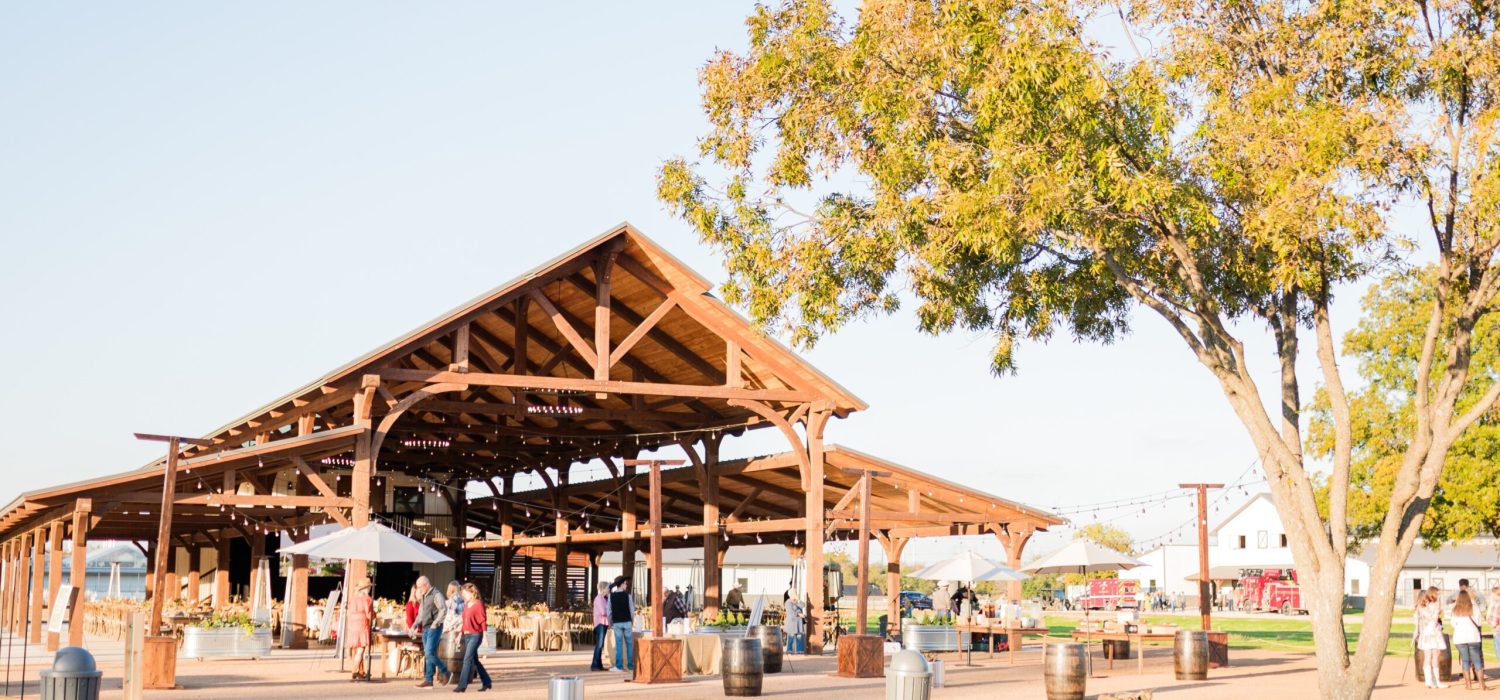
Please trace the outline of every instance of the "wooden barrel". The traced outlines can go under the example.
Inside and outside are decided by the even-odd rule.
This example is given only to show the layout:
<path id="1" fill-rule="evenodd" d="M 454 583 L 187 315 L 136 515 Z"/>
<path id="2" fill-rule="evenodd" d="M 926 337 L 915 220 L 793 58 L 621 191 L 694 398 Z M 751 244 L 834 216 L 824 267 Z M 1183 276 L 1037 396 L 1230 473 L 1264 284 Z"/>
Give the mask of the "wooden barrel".
<path id="1" fill-rule="evenodd" d="M 1130 655 L 1130 640 L 1104 640 L 1102 643 L 1104 652 L 1107 659 L 1117 660 L 1128 659 Z"/>
<path id="2" fill-rule="evenodd" d="M 1083 700 L 1085 693 L 1086 672 L 1085 667 L 1085 645 L 1080 643 L 1048 643 L 1044 649 L 1044 681 L 1047 700 Z"/>
<path id="3" fill-rule="evenodd" d="M 778 673 L 782 671 L 785 642 L 783 631 L 779 626 L 765 625 L 750 627 L 749 636 L 759 639 L 761 643 L 764 665 L 764 673 Z"/>
<path id="4" fill-rule="evenodd" d="M 760 696 L 764 672 L 764 661 L 760 638 L 752 637 L 740 637 L 726 636 L 721 639 L 722 667 L 721 672 L 725 696 Z"/>
<path id="5" fill-rule="evenodd" d="M 1443 649 L 1435 652 L 1438 656 L 1438 671 L 1441 677 L 1435 680 L 1444 682 L 1453 675 L 1452 671 L 1453 663 L 1449 635 L 1445 633 L 1444 638 L 1445 645 Z M 1414 661 L 1416 668 L 1416 681 L 1425 682 L 1425 657 L 1428 652 L 1415 647 L 1415 637 L 1413 641 L 1414 655 Z"/>
<path id="6" fill-rule="evenodd" d="M 1174 671 L 1177 680 L 1205 680 L 1207 676 L 1209 653 L 1208 633 L 1202 631 L 1182 630 L 1176 633 L 1174 648 Z"/>

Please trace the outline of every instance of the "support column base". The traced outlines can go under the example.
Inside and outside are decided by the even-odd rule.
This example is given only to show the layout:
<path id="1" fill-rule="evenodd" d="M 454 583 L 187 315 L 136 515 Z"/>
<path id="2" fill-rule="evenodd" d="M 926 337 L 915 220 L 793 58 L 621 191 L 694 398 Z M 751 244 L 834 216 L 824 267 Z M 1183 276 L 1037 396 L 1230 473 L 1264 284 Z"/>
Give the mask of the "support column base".
<path id="1" fill-rule="evenodd" d="M 682 639 L 648 637 L 638 639 L 636 649 L 637 653 L 634 682 L 650 684 L 682 682 L 683 652 Z"/>
<path id="2" fill-rule="evenodd" d="M 858 635 L 850 634 L 839 637 L 837 652 L 837 671 L 834 676 L 850 678 L 879 678 L 884 676 L 884 640 L 878 635 Z"/>
<path id="3" fill-rule="evenodd" d="M 144 689 L 175 689 L 175 676 L 177 653 L 177 639 L 170 637 L 146 637 L 142 652 L 143 668 L 142 679 Z"/>

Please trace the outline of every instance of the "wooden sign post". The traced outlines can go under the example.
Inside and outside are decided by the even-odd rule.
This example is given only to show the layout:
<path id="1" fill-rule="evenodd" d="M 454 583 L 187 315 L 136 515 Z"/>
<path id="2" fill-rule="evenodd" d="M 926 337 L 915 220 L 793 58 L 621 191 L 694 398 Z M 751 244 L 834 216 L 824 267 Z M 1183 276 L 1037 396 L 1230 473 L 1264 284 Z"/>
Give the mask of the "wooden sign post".
<path id="1" fill-rule="evenodd" d="M 642 639 L 637 650 L 636 669 L 636 681 L 647 683 L 680 682 L 682 665 L 682 640 L 666 637 L 663 609 L 664 588 L 662 576 L 662 517 L 661 466 L 682 466 L 686 460 L 648 460 L 628 459 L 621 462 L 626 466 L 649 466 L 649 522 L 651 546 L 650 575 L 650 614 L 652 635 Z"/>
<path id="2" fill-rule="evenodd" d="M 177 477 L 177 466 L 181 443 L 211 447 L 212 441 L 175 436 L 136 433 L 135 437 L 139 440 L 168 442 L 168 452 L 164 469 L 162 503 L 155 549 L 154 574 L 150 611 L 143 648 L 144 674 L 144 687 L 151 689 L 174 688 L 175 683 L 176 639 L 160 636 L 163 606 L 166 595 L 166 576 L 173 549 L 171 536 Z"/>

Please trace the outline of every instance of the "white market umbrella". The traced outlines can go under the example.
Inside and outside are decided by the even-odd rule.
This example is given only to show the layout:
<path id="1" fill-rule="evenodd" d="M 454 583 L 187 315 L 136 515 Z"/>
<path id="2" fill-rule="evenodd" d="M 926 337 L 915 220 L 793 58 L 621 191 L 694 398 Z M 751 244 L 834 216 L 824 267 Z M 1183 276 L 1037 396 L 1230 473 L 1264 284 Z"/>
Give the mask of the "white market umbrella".
<path id="1" fill-rule="evenodd" d="M 323 559 L 359 560 L 377 562 L 434 563 L 453 561 L 450 557 L 380 523 L 370 523 L 362 527 L 343 529 L 328 535 L 278 549 L 281 554 L 300 554 Z M 339 636 L 340 667 L 344 661 L 343 649 L 345 634 Z M 335 607 L 337 598 L 330 596 L 329 613 Z M 340 628 L 346 620 L 346 616 L 340 616 Z M 345 575 L 347 588 L 348 571 L 346 567 Z M 325 629 L 331 629 L 334 625 L 324 625 Z"/>
<path id="2" fill-rule="evenodd" d="M 983 557 L 969 550 L 955 557 L 935 563 L 913 574 L 913 577 L 932 580 L 953 580 L 966 582 L 991 581 L 1021 581 L 1031 578 L 1026 574 Z"/>
<path id="3" fill-rule="evenodd" d="M 326 536 L 287 546 L 277 550 L 283 554 L 300 554 L 323 559 L 359 560 L 378 562 L 438 563 L 452 561 L 450 557 L 380 523 L 371 523 L 362 527 L 341 530 Z"/>
<path id="4" fill-rule="evenodd" d="M 1061 549 L 1029 565 L 1021 567 L 1023 571 L 1035 574 L 1082 574 L 1106 571 L 1119 571 L 1147 565 L 1146 563 L 1129 555 L 1102 546 L 1088 539 L 1076 539 Z M 1091 668 L 1091 627 L 1089 623 L 1089 610 L 1085 605 L 1086 647 Z"/>
<path id="5" fill-rule="evenodd" d="M 1061 549 L 1029 565 L 1022 567 L 1022 571 L 1034 574 L 1077 573 L 1081 574 L 1105 571 L 1119 571 L 1147 565 L 1143 561 L 1112 549 L 1106 548 L 1088 539 L 1076 539 Z"/>

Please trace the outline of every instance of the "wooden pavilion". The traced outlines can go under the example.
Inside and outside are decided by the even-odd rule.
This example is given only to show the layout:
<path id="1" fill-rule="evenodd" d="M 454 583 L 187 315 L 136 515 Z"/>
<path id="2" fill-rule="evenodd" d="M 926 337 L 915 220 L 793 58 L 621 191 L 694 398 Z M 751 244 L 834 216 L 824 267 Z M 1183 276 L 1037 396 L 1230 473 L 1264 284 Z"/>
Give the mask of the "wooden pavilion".
<path id="1" fill-rule="evenodd" d="M 663 472 L 662 547 L 702 547 L 705 562 L 721 562 L 725 547 L 756 541 L 784 543 L 814 571 L 822 571 L 824 541 L 858 527 L 854 501 L 869 478 L 869 523 L 897 574 L 902 549 L 914 537 L 995 533 L 1016 565 L 1031 533 L 1063 522 L 1051 514 L 823 442 L 828 420 L 867 408 L 863 402 L 710 295 L 710 283 L 626 223 L 429 323 L 181 448 L 170 480 L 164 458 L 130 472 L 24 493 L 0 509 L 0 621 L 19 633 L 29 619 L 32 640 L 42 639 L 43 566 L 58 572 L 69 542 L 78 589 L 88 539 L 134 540 L 147 550 L 168 547 L 164 597 L 211 595 L 217 605 L 230 596 L 230 568 L 238 555 L 253 560 L 273 552 L 283 532 L 300 541 L 319 523 L 360 526 L 377 518 L 450 549 L 462 577 L 492 576 L 496 596 L 508 595 L 518 561 L 550 563 L 552 602 L 566 605 L 571 576 L 609 550 L 622 550 L 627 567 L 646 543 L 644 478 L 625 461 L 667 446 L 684 451 L 690 464 Z M 777 430 L 791 449 L 773 456 L 736 460 L 718 458 L 723 438 L 762 428 Z M 287 607 L 294 646 L 304 642 L 309 562 L 294 556 Z M 438 493 L 447 504 L 447 517 L 411 517 L 399 509 L 398 483 Z M 719 567 L 705 566 L 703 592 L 707 608 L 719 606 Z M 170 537 L 158 538 L 165 492 L 171 497 Z M 81 643 L 83 605 L 73 606 L 70 642 Z M 813 609 L 809 645 L 821 645 L 822 610 Z M 808 598 L 822 600 L 822 576 L 808 576 Z M 515 477 L 530 474 L 544 486 L 519 491 Z M 584 480 L 581 465 L 598 465 L 597 478 Z M 364 575 L 364 562 L 352 562 L 352 575 Z M 50 601 L 62 581 L 52 576 Z"/>

